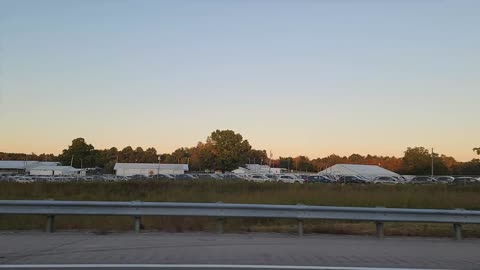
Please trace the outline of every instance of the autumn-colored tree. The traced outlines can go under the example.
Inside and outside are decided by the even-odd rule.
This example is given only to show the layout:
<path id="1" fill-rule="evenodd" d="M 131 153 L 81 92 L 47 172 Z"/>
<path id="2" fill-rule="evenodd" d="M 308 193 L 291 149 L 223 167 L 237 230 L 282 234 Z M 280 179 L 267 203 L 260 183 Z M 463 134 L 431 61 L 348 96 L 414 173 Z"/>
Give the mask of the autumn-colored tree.
<path id="1" fill-rule="evenodd" d="M 212 145 L 200 142 L 194 147 L 190 148 L 190 169 L 195 171 L 199 171 L 214 170 L 215 168 L 215 158 Z"/>

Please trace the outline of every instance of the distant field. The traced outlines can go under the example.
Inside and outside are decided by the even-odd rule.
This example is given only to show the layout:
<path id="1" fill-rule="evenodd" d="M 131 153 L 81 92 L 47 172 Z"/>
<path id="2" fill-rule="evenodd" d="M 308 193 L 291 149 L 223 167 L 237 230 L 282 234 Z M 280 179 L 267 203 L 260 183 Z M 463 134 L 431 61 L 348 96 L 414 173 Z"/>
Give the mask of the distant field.
<path id="1" fill-rule="evenodd" d="M 404 185 L 387 186 L 381 185 L 290 184 L 276 183 L 257 183 L 242 181 L 180 181 L 119 182 L 111 183 L 100 182 L 88 183 L 31 183 L 27 184 L 4 182 L 0 184 L 0 200 L 21 199 L 89 200 L 114 201 L 133 201 L 210 202 L 280 204 L 295 204 L 343 206 L 358 206 L 373 207 L 377 206 L 407 208 L 436 208 L 445 209 L 462 208 L 480 211 L 480 185 L 464 186 L 430 185 L 426 186 Z M 127 217 L 65 217 L 57 217 L 56 224 L 57 229 L 89 229 L 104 232 L 111 230 L 128 230 L 132 228 L 132 219 Z M 142 219 L 146 230 L 183 231 L 202 231 L 213 230 L 216 221 L 211 218 L 165 217 L 146 217 Z M 228 218 L 225 228 L 226 231 L 258 231 L 295 232 L 295 220 Z M 374 234 L 374 224 L 366 222 L 344 222 L 310 220 L 305 222 L 305 232 L 357 234 Z M 450 224 L 418 224 L 386 223 L 385 235 L 450 236 L 452 228 Z M 36 216 L 0 216 L 0 229 L 44 229 L 46 217 Z M 465 237 L 480 237 L 480 225 L 465 225 Z"/>

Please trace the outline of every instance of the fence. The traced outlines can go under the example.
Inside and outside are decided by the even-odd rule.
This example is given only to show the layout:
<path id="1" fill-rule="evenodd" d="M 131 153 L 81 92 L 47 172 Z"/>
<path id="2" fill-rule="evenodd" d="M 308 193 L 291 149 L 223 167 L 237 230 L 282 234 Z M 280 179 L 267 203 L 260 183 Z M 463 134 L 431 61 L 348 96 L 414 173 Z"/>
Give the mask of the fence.
<path id="1" fill-rule="evenodd" d="M 222 233 L 225 218 L 232 217 L 279 218 L 297 220 L 298 235 L 303 236 L 303 221 L 310 219 L 368 221 L 376 223 L 376 236 L 382 239 L 384 235 L 384 222 L 415 222 L 438 223 L 449 223 L 453 224 L 455 239 L 461 240 L 462 236 L 462 224 L 480 224 L 480 211 L 475 211 L 460 209 L 451 210 L 429 209 L 410 209 L 378 207 L 374 208 L 358 207 L 340 207 L 297 205 L 234 204 L 220 203 L 186 203 L 164 202 L 146 202 L 76 201 L 32 200 L 0 200 L 0 214 L 17 215 L 44 215 L 48 216 L 46 228 L 47 232 L 53 232 L 55 215 L 91 215 L 114 216 L 132 216 L 134 220 L 134 231 L 140 232 L 141 216 L 204 216 L 217 218 L 217 232 Z"/>

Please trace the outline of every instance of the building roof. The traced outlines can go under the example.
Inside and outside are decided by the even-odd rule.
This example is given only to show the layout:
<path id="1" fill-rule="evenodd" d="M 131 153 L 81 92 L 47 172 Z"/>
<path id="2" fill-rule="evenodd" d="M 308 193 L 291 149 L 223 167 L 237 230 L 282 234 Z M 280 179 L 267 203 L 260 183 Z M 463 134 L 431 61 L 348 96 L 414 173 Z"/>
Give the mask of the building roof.
<path id="1" fill-rule="evenodd" d="M 50 166 L 47 165 L 43 166 L 37 166 L 33 168 L 30 169 L 33 170 L 51 170 L 60 171 L 58 170 L 65 171 L 81 171 L 81 169 L 79 169 L 69 166 Z"/>
<path id="2" fill-rule="evenodd" d="M 320 174 L 343 175 L 353 175 L 374 176 L 400 176 L 400 175 L 391 171 L 375 165 L 371 165 L 349 164 L 336 164 L 318 173 Z"/>
<path id="3" fill-rule="evenodd" d="M 44 165 L 51 166 L 55 166 L 59 164 L 58 162 L 53 162 L 33 161 L 22 161 L 0 160 L 0 169 L 25 169 L 25 167 L 30 168 L 31 168 Z"/>
<path id="4" fill-rule="evenodd" d="M 257 171 L 268 171 L 270 168 L 271 167 L 267 165 L 253 164 L 246 164 L 246 168 L 250 170 Z"/>
<path id="5" fill-rule="evenodd" d="M 188 165 L 189 164 L 169 164 L 147 163 L 116 163 L 114 167 L 114 170 L 130 169 L 141 169 L 152 170 L 156 170 L 160 168 L 160 170 L 180 170 L 187 171 L 189 170 Z"/>

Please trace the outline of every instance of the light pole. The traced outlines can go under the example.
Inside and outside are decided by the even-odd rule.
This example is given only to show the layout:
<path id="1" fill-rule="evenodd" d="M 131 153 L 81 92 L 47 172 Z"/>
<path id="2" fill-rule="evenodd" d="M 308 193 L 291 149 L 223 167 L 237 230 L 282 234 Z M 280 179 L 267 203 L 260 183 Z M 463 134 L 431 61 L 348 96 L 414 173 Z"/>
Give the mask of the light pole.
<path id="1" fill-rule="evenodd" d="M 161 155 L 159 155 L 158 158 L 158 168 L 157 177 L 160 173 L 160 169 L 161 159 Z"/>
<path id="2" fill-rule="evenodd" d="M 434 151 L 433 153 L 434 148 L 432 146 L 431 155 L 431 177 L 435 176 L 434 175 Z"/>

